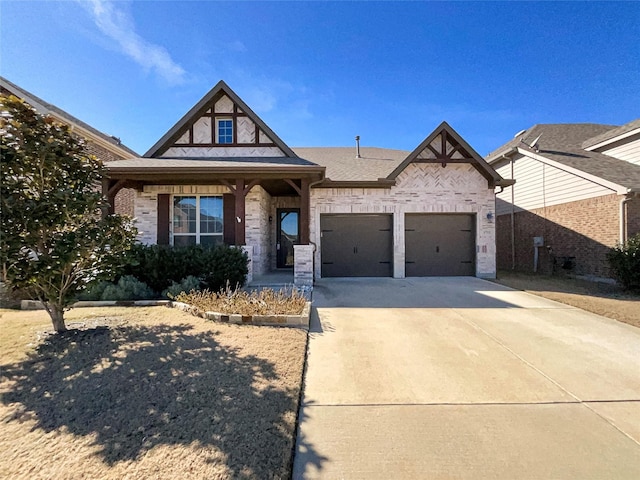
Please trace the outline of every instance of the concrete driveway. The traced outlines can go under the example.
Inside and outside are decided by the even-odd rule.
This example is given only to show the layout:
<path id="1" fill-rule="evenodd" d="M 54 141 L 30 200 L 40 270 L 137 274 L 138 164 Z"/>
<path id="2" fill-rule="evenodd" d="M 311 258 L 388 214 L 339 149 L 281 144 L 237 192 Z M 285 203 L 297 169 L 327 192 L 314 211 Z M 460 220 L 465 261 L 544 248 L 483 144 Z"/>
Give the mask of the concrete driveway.
<path id="1" fill-rule="evenodd" d="M 293 478 L 358 479 L 640 479 L 640 329 L 473 277 L 403 279 L 324 279 L 315 284 L 313 316 Z"/>

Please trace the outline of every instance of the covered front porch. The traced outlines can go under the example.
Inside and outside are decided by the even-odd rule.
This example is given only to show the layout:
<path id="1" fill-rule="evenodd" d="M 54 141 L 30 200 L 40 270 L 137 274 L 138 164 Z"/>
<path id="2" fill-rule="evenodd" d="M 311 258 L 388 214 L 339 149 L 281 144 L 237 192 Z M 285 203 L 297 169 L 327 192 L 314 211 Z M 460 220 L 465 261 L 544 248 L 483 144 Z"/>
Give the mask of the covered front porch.
<path id="1" fill-rule="evenodd" d="M 223 243 L 243 248 L 250 259 L 248 284 L 273 272 L 291 276 L 295 285 L 310 285 L 313 281 L 313 247 L 310 243 L 310 186 L 324 178 L 324 168 L 301 159 L 279 159 L 264 159 L 235 159 L 231 161 L 209 160 L 182 160 L 178 162 L 162 159 L 141 159 L 113 162 L 107 166 L 109 176 L 103 181 L 103 191 L 108 200 L 112 213 L 116 194 L 123 188 L 135 188 L 134 212 L 141 242 L 151 244 L 179 245 L 185 242 L 209 244 Z"/>

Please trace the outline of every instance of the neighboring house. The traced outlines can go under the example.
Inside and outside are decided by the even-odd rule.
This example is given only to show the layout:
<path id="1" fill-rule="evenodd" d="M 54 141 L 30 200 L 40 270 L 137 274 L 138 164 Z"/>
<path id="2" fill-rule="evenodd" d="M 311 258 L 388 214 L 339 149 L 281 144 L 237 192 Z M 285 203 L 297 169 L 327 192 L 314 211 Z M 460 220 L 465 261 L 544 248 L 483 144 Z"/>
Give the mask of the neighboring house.
<path id="1" fill-rule="evenodd" d="M 515 138 L 487 156 L 487 161 L 502 175 L 515 179 L 518 183 L 497 195 L 497 222 L 498 268 L 549 272 L 565 270 L 580 274 L 604 277 L 610 275 L 605 255 L 610 248 L 640 231 L 640 119 L 621 126 L 586 124 L 541 124 L 519 133 Z M 540 246 L 533 247 L 536 236 Z"/>
<path id="2" fill-rule="evenodd" d="M 0 76 L 0 94 L 13 95 L 22 99 L 34 108 L 39 114 L 51 116 L 61 123 L 68 125 L 73 133 L 83 138 L 86 142 L 87 150 L 105 163 L 138 156 L 138 154 L 121 143 L 119 139 L 105 134 L 92 127 L 57 107 L 48 103 L 4 78 Z M 115 200 L 115 211 L 122 214 L 133 215 L 133 203 L 135 192 L 128 189 L 120 191 Z"/>
<path id="3" fill-rule="evenodd" d="M 108 163 L 110 179 L 103 187 L 111 198 L 123 187 L 136 188 L 135 212 L 142 241 L 148 244 L 227 244 L 243 246 L 252 260 L 250 276 L 278 269 L 294 267 L 295 283 L 311 283 L 313 278 L 343 276 L 386 276 L 469 275 L 495 277 L 495 188 L 512 184 L 501 177 L 446 123 L 442 123 L 412 152 L 374 148 L 289 148 L 222 80 L 203 98 L 141 158 Z"/>

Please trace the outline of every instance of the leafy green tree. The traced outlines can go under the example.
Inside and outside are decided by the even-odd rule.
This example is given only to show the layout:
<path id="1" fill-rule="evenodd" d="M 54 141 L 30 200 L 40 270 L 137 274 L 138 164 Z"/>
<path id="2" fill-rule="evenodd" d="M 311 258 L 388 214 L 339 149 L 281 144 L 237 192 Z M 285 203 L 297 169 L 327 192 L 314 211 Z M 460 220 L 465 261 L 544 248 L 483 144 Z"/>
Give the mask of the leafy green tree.
<path id="1" fill-rule="evenodd" d="M 130 219 L 116 215 L 106 215 L 107 203 L 101 192 L 101 181 L 105 171 L 102 163 L 86 151 L 84 141 L 71 134 L 67 126 L 59 124 L 50 117 L 41 115 L 25 102 L 13 96 L 0 96 L 0 214 L 1 218 L 0 255 L 5 279 L 11 289 L 20 289 L 43 302 L 56 332 L 65 332 L 64 311 L 72 305 L 78 293 L 100 280 L 112 279 L 121 265 L 125 254 L 134 244 L 137 232 Z"/>

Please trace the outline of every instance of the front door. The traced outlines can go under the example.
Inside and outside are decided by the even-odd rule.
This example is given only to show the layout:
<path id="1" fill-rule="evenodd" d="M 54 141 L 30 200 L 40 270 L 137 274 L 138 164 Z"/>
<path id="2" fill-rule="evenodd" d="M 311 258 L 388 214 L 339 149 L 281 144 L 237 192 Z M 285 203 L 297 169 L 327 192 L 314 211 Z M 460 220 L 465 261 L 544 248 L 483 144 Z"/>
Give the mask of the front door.
<path id="1" fill-rule="evenodd" d="M 277 209 L 277 268 L 292 268 L 294 265 L 294 245 L 299 244 L 299 209 Z"/>

